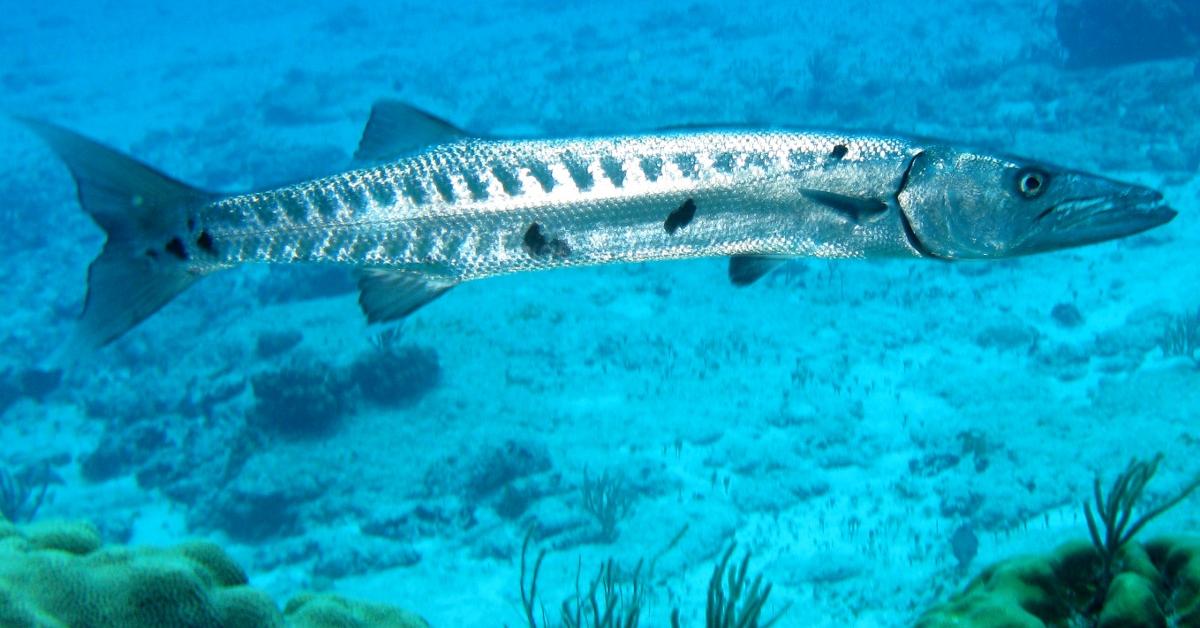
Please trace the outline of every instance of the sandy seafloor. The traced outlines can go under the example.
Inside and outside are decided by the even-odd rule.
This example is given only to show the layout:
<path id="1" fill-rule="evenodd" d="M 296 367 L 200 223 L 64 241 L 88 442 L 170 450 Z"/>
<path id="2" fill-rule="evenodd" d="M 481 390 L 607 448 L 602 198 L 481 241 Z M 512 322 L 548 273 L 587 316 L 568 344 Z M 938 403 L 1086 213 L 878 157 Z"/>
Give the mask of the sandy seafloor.
<path id="1" fill-rule="evenodd" d="M 413 404 L 390 406 L 359 401 L 319 438 L 255 433 L 253 376 L 299 363 L 334 371 L 370 350 L 372 336 L 350 291 L 323 296 L 310 273 L 247 268 L 208 278 L 132 333 L 67 375 L 62 388 L 42 400 L 20 398 L 0 419 L 0 463 L 13 470 L 48 464 L 61 477 L 37 517 L 92 518 L 116 542 L 163 544 L 196 534 L 227 544 L 257 584 L 281 599 L 305 587 L 400 604 L 443 626 L 519 626 L 518 561 L 524 530 L 534 522 L 553 532 L 540 586 L 549 610 L 572 591 L 578 561 L 587 577 L 606 556 L 627 567 L 659 553 L 685 522 L 689 530 L 655 565 L 644 625 L 663 626 L 673 605 L 698 626 L 711 565 L 726 542 L 753 551 L 752 567 L 775 584 L 769 608 L 793 603 L 781 626 L 902 625 L 992 561 L 1086 535 L 1079 509 L 1097 472 L 1109 481 L 1131 456 L 1167 455 L 1151 493 L 1163 495 L 1196 472 L 1200 370 L 1187 358 L 1165 356 L 1157 342 L 1169 317 L 1198 309 L 1200 102 L 1194 59 L 1167 60 L 1113 68 L 1065 71 L 1048 2 L 900 2 L 601 3 L 475 2 L 455 3 L 148 3 L 26 4 L 0 19 L 0 109 L 73 127 L 200 186 L 232 192 L 327 173 L 347 165 L 373 100 L 400 97 L 480 132 L 605 133 L 709 121 L 890 130 L 978 143 L 1161 188 L 1181 215 L 1165 228 L 1120 242 L 985 265 L 915 261 L 798 261 L 748 289 L 730 287 L 723 260 L 616 266 L 509 277 L 462 285 L 406 321 L 403 341 L 437 351 L 441 382 Z M 2 369 L 26 369 L 61 344 L 82 301 L 86 267 L 103 238 L 78 208 L 66 170 L 28 132 L 5 122 L 0 127 Z M 597 535 L 579 497 L 585 471 L 625 478 L 635 504 L 610 543 Z M 101 482 L 85 479 L 81 461 L 116 441 L 121 471 Z M 1200 498 L 1191 499 L 1152 525 L 1147 534 L 1197 529 Z M 279 357 L 258 358 L 257 339 L 270 330 L 299 330 L 303 341 Z M 979 538 L 978 554 L 964 570 L 952 554 L 950 534 L 966 523 Z M 255 519 L 283 511 L 288 525 L 245 532 Z M 1076 308 L 1083 322 L 1067 327 L 1051 311 L 1062 304 Z M 162 438 L 125 444 L 149 424 Z"/>

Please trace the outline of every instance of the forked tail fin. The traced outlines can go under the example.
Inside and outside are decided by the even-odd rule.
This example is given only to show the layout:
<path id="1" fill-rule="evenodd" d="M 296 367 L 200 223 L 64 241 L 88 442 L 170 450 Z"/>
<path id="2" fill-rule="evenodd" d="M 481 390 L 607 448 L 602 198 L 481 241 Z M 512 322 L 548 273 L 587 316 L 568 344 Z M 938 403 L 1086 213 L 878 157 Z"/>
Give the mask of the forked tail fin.
<path id="1" fill-rule="evenodd" d="M 89 266 L 85 304 L 74 336 L 54 361 L 67 364 L 82 354 L 106 345 L 151 315 L 203 275 L 189 263 L 194 223 L 189 217 L 197 208 L 217 196 L 175 180 L 134 159 L 61 127 L 30 119 L 18 120 L 43 139 L 67 166 L 76 183 L 80 205 L 105 232 L 108 238 L 99 256 Z"/>

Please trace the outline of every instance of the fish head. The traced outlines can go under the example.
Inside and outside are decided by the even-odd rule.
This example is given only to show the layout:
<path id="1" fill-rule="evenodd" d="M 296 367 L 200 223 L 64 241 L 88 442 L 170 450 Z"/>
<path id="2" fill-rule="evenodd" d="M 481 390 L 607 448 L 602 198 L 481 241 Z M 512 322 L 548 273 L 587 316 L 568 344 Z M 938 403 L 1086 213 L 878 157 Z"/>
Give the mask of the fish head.
<path id="1" fill-rule="evenodd" d="M 908 241 L 921 255 L 946 259 L 979 259 L 1011 257 L 1074 247 L 1132 235 L 1169 222 L 1177 213 L 1165 204 L 1162 194 L 1149 188 L 1050 165 L 945 146 L 934 146 L 914 152 L 897 199 L 902 210 Z"/>

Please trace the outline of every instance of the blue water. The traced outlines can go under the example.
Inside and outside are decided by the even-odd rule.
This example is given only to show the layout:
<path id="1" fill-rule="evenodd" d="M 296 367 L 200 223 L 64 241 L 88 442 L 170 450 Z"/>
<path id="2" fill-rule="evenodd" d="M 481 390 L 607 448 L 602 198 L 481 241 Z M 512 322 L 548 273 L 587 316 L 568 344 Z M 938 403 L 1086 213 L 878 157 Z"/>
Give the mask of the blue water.
<path id="1" fill-rule="evenodd" d="M 374 100 L 403 99 L 478 132 L 550 135 L 608 133 L 703 122 L 878 130 L 987 146 L 1158 188 L 1181 214 L 1170 225 L 1130 239 L 992 264 L 949 264 L 919 261 L 795 261 L 747 289 L 728 285 L 724 259 L 614 266 L 505 277 L 462 285 L 393 329 L 366 325 L 349 274 L 325 269 L 241 268 L 206 278 L 123 338 L 47 383 L 35 371 L 66 339 L 83 302 L 87 266 L 104 237 L 79 209 L 68 172 L 35 137 L 16 124 L 0 123 L 1 308 L 0 470 L 46 498 L 8 517 L 91 519 L 113 543 L 163 546 L 194 535 L 219 541 L 279 601 L 308 588 L 401 605 L 439 626 L 522 626 L 519 563 L 527 530 L 536 530 L 533 550 L 547 548 L 538 594 L 551 614 L 609 557 L 626 576 L 642 558 L 648 591 L 642 625 L 661 626 L 676 606 L 687 625 L 700 625 L 711 568 L 731 542 L 752 553 L 751 569 L 774 584 L 766 610 L 789 608 L 779 626 L 905 625 L 993 561 L 1088 536 L 1079 510 L 1097 474 L 1109 482 L 1130 458 L 1166 454 L 1150 495 L 1166 495 L 1196 474 L 1199 358 L 1164 341 L 1173 324 L 1196 326 L 1200 193 L 1197 52 L 1120 14 L 1122 2 L 1095 2 L 1084 26 L 1055 20 L 1064 8 L 1049 0 L 920 2 L 661 2 L 278 3 L 247 0 L 205 3 L 61 2 L 4 11 L 0 23 L 0 111 L 65 124 L 201 188 L 238 192 L 346 169 Z M 1146 534 L 1196 530 L 1200 498 L 1191 498 L 1151 525 Z M 601 488 L 621 504 L 607 522 L 588 501 Z M 977 551 L 962 559 L 963 529 L 978 539 Z M 1079 27 L 1092 48 L 1070 50 Z M 1132 46 L 1151 37 L 1163 47 Z"/>

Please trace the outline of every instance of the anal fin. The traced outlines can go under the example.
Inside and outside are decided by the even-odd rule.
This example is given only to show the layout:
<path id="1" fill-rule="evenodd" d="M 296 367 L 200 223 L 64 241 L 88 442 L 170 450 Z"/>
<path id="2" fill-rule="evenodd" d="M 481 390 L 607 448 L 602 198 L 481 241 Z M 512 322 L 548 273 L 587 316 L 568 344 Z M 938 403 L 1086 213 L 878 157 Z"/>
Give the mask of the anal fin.
<path id="1" fill-rule="evenodd" d="M 735 255 L 730 258 L 729 269 L 729 276 L 732 283 L 736 286 L 746 286 L 753 283 L 790 258 L 789 257 L 761 255 Z"/>
<path id="2" fill-rule="evenodd" d="M 359 303 L 369 323 L 389 322 L 403 318 L 440 296 L 455 285 L 454 281 L 411 270 L 375 269 L 365 269 L 358 272 Z"/>

